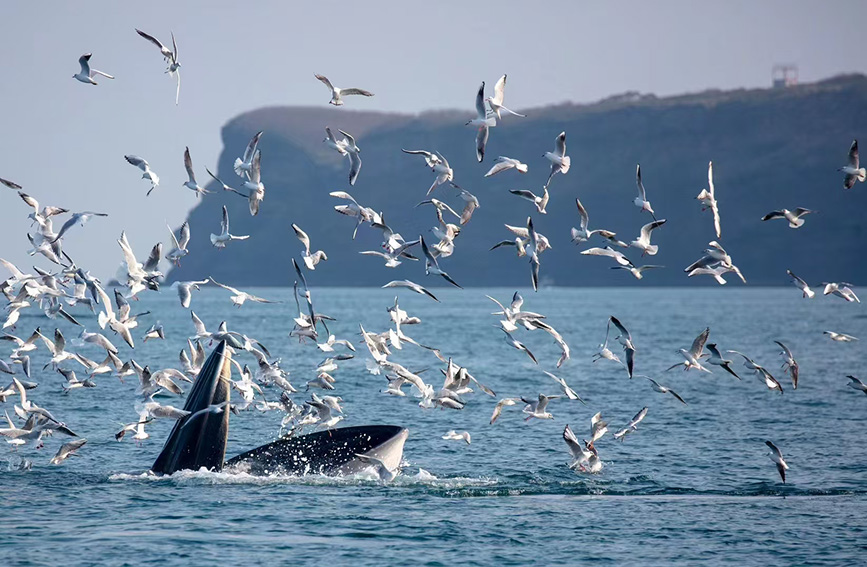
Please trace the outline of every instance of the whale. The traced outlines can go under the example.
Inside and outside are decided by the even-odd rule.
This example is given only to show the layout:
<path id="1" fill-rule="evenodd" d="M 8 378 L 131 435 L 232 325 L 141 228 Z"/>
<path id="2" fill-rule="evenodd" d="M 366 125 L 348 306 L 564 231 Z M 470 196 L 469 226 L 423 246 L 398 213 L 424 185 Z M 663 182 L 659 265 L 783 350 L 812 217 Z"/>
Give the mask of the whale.
<path id="1" fill-rule="evenodd" d="M 187 396 L 183 409 L 190 413 L 176 422 L 163 448 L 150 469 L 154 474 L 169 475 L 181 470 L 199 470 L 203 468 L 212 471 L 243 472 L 254 475 L 288 474 L 351 475 L 367 470 L 370 465 L 359 459 L 359 455 L 377 457 L 391 470 L 399 469 L 408 430 L 397 425 L 365 425 L 323 430 L 304 435 L 282 437 L 272 442 L 247 451 L 226 460 L 226 447 L 228 439 L 231 396 L 232 348 L 224 341 L 220 341 L 206 360 Z"/>

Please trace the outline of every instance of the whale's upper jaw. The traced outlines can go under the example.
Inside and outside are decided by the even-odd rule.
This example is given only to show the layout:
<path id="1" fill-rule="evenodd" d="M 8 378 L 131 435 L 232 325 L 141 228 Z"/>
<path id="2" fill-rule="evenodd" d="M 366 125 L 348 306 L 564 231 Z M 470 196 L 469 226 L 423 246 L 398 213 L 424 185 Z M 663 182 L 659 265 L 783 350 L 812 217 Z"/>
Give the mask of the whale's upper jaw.
<path id="1" fill-rule="evenodd" d="M 151 468 L 153 472 L 161 474 L 171 474 L 179 470 L 197 470 L 202 467 L 212 470 L 221 470 L 224 461 L 229 427 L 229 410 L 217 413 L 207 412 L 185 427 L 189 416 L 177 421 L 162 451 Z M 227 350 L 226 343 L 221 341 L 207 359 L 188 395 L 183 409 L 192 415 L 213 405 L 230 401 L 231 353 Z"/>
<path id="2" fill-rule="evenodd" d="M 395 470 L 399 467 L 405 442 L 408 436 L 408 430 L 393 425 L 368 425 L 327 430 L 297 437 L 284 438 L 249 451 L 230 459 L 225 465 L 233 469 L 259 475 L 276 473 L 298 475 L 310 474 L 343 475 L 354 474 L 370 467 L 358 461 L 356 454 L 372 455 L 383 460 L 390 470 Z"/>

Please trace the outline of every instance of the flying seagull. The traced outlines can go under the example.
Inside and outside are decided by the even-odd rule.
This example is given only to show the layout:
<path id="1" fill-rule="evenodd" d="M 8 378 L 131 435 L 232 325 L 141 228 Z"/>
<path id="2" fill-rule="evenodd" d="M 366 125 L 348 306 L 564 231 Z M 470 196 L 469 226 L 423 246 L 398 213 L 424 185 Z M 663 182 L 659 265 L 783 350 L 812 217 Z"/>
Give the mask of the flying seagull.
<path id="1" fill-rule="evenodd" d="M 775 464 L 784 485 L 786 481 L 786 472 L 789 468 L 789 467 L 784 459 L 781 451 L 774 443 L 766 439 L 765 443 L 772 451 L 770 458 Z"/>
<path id="2" fill-rule="evenodd" d="M 438 302 L 440 301 L 429 291 L 425 288 L 409 280 L 395 280 L 384 285 L 383 288 L 387 288 L 404 287 L 416 293 L 425 295 Z"/>
<path id="3" fill-rule="evenodd" d="M 159 185 L 159 178 L 156 173 L 151 170 L 147 161 L 139 156 L 133 155 L 125 155 L 124 157 L 128 163 L 138 168 L 143 171 L 142 179 L 148 179 L 151 183 L 151 188 L 147 193 L 148 197 L 153 190 L 153 189 Z"/>
<path id="4" fill-rule="evenodd" d="M 496 119 L 493 113 L 487 110 L 484 94 L 485 83 L 484 80 L 481 84 L 477 93 L 475 105 L 476 111 L 476 117 L 466 122 L 466 125 L 474 126 L 478 128 L 476 138 L 476 155 L 479 162 L 483 162 L 486 144 L 489 137 L 489 128 L 496 126 Z"/>
<path id="5" fill-rule="evenodd" d="M 791 211 L 786 209 L 774 210 L 762 217 L 761 221 L 765 221 L 783 218 L 789 222 L 789 228 L 796 229 L 803 225 L 805 221 L 801 217 L 807 214 L 815 212 L 815 211 L 799 207 Z"/>
<path id="6" fill-rule="evenodd" d="M 702 205 L 702 211 L 710 209 L 713 216 L 714 227 L 717 238 L 721 238 L 720 216 L 717 201 L 715 197 L 715 191 L 713 179 L 713 166 L 711 161 L 708 165 L 708 189 L 703 189 L 696 198 Z"/>
<path id="7" fill-rule="evenodd" d="M 89 63 L 92 53 L 86 53 L 79 58 L 79 63 L 81 68 L 79 73 L 73 75 L 73 78 L 81 82 L 95 85 L 99 84 L 93 79 L 96 74 L 110 79 L 114 79 L 114 76 L 108 74 L 90 67 Z"/>
<path id="8" fill-rule="evenodd" d="M 812 290 L 807 282 L 801 278 L 795 275 L 791 270 L 787 270 L 787 274 L 792 278 L 792 283 L 801 290 L 803 294 L 803 298 L 812 298 L 815 296 L 815 292 Z"/>
<path id="9" fill-rule="evenodd" d="M 845 173 L 844 180 L 844 189 L 851 189 L 854 185 L 856 181 L 864 182 L 867 177 L 867 170 L 859 165 L 859 157 L 858 144 L 857 139 L 853 141 L 849 151 L 847 165 L 838 170 Z"/>
<path id="10" fill-rule="evenodd" d="M 488 103 L 492 111 L 497 117 L 497 119 L 502 119 L 501 111 L 504 111 L 510 114 L 521 117 L 526 117 L 526 115 L 520 114 L 507 108 L 503 105 L 504 99 L 504 91 L 506 83 L 507 75 L 504 74 L 495 84 L 494 89 L 494 96 L 485 98 L 484 101 Z"/>
<path id="11" fill-rule="evenodd" d="M 198 184 L 195 178 L 189 147 L 186 147 L 184 154 L 184 165 L 189 180 L 182 184 L 189 189 L 195 192 L 197 197 L 201 197 L 203 194 L 207 194 L 211 192 Z"/>
<path id="12" fill-rule="evenodd" d="M 543 156 L 551 162 L 551 171 L 545 186 L 549 185 L 551 180 L 556 173 L 560 173 L 565 174 L 569 171 L 571 163 L 571 158 L 566 155 L 566 134 L 564 130 L 556 137 L 554 151 L 552 152 L 546 152 Z"/>
<path id="13" fill-rule="evenodd" d="M 654 220 L 656 220 L 655 215 L 650 203 L 647 199 L 646 195 L 646 191 L 643 185 L 639 163 L 636 168 L 636 180 L 638 195 L 633 201 L 635 205 L 643 211 L 649 212 Z"/>
<path id="14" fill-rule="evenodd" d="M 322 75 L 316 74 L 315 77 L 317 79 L 327 86 L 331 91 L 332 97 L 329 103 L 335 106 L 342 106 L 344 103 L 342 99 L 343 95 L 359 95 L 369 97 L 375 96 L 371 92 L 357 88 L 339 88 L 332 85 L 328 78 Z"/>
<path id="15" fill-rule="evenodd" d="M 264 131 L 258 131 L 251 139 L 246 148 L 242 158 L 236 158 L 233 166 L 236 174 L 240 177 L 245 177 L 251 171 L 253 158 L 257 150 L 258 144 L 263 132 Z"/>
<path id="16" fill-rule="evenodd" d="M 249 238 L 249 235 L 238 236 L 230 234 L 229 229 L 229 217 L 225 204 L 222 208 L 221 232 L 219 235 L 211 233 L 210 238 L 212 244 L 215 248 L 224 249 L 227 243 L 234 240 L 245 240 Z"/>
<path id="17" fill-rule="evenodd" d="M 172 31 L 171 33 L 172 41 L 172 49 L 169 49 L 154 37 L 140 30 L 136 29 L 136 31 L 140 36 L 149 41 L 158 47 L 168 66 L 165 72 L 171 76 L 177 75 L 176 105 L 178 105 L 180 85 L 180 78 L 179 67 L 181 66 L 178 60 L 178 50 L 176 41 Z"/>
<path id="18" fill-rule="evenodd" d="M 503 156 L 499 156 L 494 164 L 491 168 L 483 177 L 489 177 L 501 172 L 506 171 L 510 169 L 514 169 L 521 173 L 527 173 L 528 169 L 528 166 L 516 159 Z"/>

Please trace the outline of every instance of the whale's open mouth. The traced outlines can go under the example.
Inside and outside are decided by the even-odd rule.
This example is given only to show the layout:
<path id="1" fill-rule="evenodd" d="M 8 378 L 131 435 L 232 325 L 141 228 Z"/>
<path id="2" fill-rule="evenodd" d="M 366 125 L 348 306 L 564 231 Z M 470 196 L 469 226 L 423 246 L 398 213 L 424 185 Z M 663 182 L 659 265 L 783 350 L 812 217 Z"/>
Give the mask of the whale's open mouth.
<path id="1" fill-rule="evenodd" d="M 203 467 L 217 472 L 225 466 L 252 474 L 352 474 L 362 471 L 370 466 L 357 460 L 356 454 L 375 456 L 391 470 L 396 470 L 399 466 L 408 431 L 402 427 L 390 425 L 357 426 L 321 431 L 301 436 L 283 438 L 243 453 L 225 462 L 225 454 L 229 428 L 229 411 L 212 412 L 202 410 L 230 402 L 231 354 L 222 340 L 208 358 L 189 393 L 183 409 L 191 413 L 176 423 L 163 449 L 151 468 L 154 473 L 171 474 L 179 470 L 197 470 Z"/>

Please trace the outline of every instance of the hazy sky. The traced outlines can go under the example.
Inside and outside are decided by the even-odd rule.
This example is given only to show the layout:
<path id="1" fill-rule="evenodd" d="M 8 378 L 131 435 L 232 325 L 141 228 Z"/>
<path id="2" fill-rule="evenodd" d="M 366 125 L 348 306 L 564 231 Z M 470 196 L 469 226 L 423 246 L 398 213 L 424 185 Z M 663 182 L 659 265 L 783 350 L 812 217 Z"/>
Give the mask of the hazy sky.
<path id="1" fill-rule="evenodd" d="M 221 150 L 220 127 L 237 114 L 266 105 L 326 105 L 330 96 L 312 74 L 325 73 L 338 85 L 363 87 L 376 93 L 375 98 L 351 100 L 353 108 L 413 112 L 437 108 L 472 108 L 480 80 L 495 81 L 502 73 L 509 73 L 508 103 L 516 109 L 566 101 L 589 102 L 629 90 L 664 95 L 715 88 L 768 86 L 773 63 L 797 62 L 802 83 L 846 72 L 867 72 L 867 1 L 726 1 L 512 2 L 410 2 L 386 2 L 190 1 L 7 2 L 0 23 L 2 58 L 0 176 L 16 181 L 42 203 L 111 214 L 68 236 L 65 247 L 79 263 L 101 276 L 113 274 L 122 256 L 115 242 L 123 228 L 142 259 L 156 241 L 169 239 L 165 223 L 180 225 L 196 198 L 184 187 L 183 150 L 188 144 L 201 182 L 205 181 L 204 167 L 213 168 Z M 0 186 L 0 226 L 5 227 L 0 255 L 29 269 L 33 262 L 25 256 L 28 209 L 15 193 Z M 174 82 L 162 73 L 165 67 L 156 48 L 134 34 L 135 26 L 169 43 L 171 29 L 177 37 L 182 71 L 180 106 L 174 106 Z M 92 66 L 117 76 L 95 87 L 72 80 L 80 54 L 93 51 Z M 122 159 L 127 152 L 144 156 L 161 177 L 161 186 L 146 198 L 147 182 Z M 194 239 L 218 229 L 219 218 L 212 227 L 195 227 Z"/>

